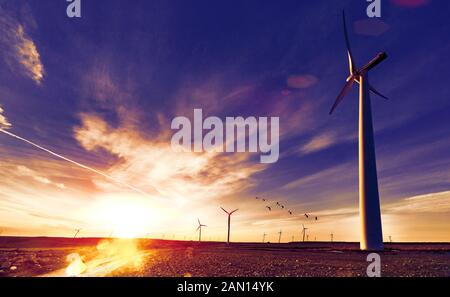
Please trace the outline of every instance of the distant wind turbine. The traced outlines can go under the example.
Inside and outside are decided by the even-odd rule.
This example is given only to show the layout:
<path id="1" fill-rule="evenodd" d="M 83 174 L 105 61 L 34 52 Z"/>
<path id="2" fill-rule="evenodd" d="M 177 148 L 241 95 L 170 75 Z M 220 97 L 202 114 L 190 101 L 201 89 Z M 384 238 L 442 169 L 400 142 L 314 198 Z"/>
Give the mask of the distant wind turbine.
<path id="1" fill-rule="evenodd" d="M 207 225 L 205 225 L 201 224 L 200 220 L 198 218 L 198 226 L 197 231 L 199 231 L 199 242 L 201 242 L 201 237 L 202 227 L 207 227 Z"/>
<path id="2" fill-rule="evenodd" d="M 264 231 L 263 236 L 262 242 L 264 243 L 265 241 L 266 235 L 267 235 Z"/>
<path id="3" fill-rule="evenodd" d="M 330 235 L 331 242 L 333 242 L 333 238 L 334 236 L 332 232 Z"/>
<path id="4" fill-rule="evenodd" d="M 221 208 L 228 216 L 228 225 L 227 240 L 227 244 L 229 244 L 230 240 L 230 225 L 231 215 L 239 209 L 236 209 L 230 212 L 226 211 L 222 206 Z"/>
<path id="5" fill-rule="evenodd" d="M 352 88 L 353 84 L 356 82 L 360 85 L 359 94 L 359 193 L 360 227 L 361 236 L 360 247 L 361 250 L 383 250 L 383 243 L 380 206 L 377 175 L 375 148 L 373 130 L 370 96 L 370 91 L 386 99 L 388 99 L 372 87 L 369 83 L 368 72 L 388 57 L 384 51 L 378 54 L 362 68 L 357 69 L 352 55 L 346 24 L 345 13 L 343 13 L 344 32 L 348 58 L 350 74 L 346 79 L 346 83 L 334 103 L 330 111 L 331 114 Z"/>
<path id="6" fill-rule="evenodd" d="M 82 229 L 75 229 L 76 232 L 75 233 L 73 238 L 77 238 L 76 237 L 79 233 L 81 230 Z"/>
<path id="7" fill-rule="evenodd" d="M 277 233 L 279 234 L 279 238 L 278 243 L 282 242 L 281 241 L 282 230 L 281 230 Z"/>
<path id="8" fill-rule="evenodd" d="M 310 228 L 306 228 L 305 229 L 304 224 L 302 224 L 302 241 L 305 242 L 306 229 L 307 230 Z"/>

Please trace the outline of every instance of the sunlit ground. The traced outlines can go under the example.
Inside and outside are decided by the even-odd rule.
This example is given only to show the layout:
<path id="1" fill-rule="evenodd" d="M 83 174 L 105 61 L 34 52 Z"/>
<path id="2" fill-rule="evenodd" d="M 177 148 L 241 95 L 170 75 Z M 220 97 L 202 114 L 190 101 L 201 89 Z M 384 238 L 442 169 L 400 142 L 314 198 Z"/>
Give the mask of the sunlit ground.
<path id="1" fill-rule="evenodd" d="M 222 242 L 207 242 L 137 239 L 57 238 L 24 238 L 0 237 L 0 276 L 69 276 L 73 277 L 112 276 L 169 276 L 173 277 L 192 276 L 266 276 L 365 276 L 367 267 L 367 252 L 360 251 L 358 243 L 321 242 L 295 243 L 236 243 L 229 245 Z M 385 251 L 380 253 L 382 264 L 382 276 L 450 276 L 450 244 L 446 243 L 387 243 Z"/>
<path id="2" fill-rule="evenodd" d="M 137 241 L 133 239 L 104 239 L 99 242 L 94 250 L 90 250 L 71 253 L 66 257 L 68 264 L 66 268 L 44 275 L 45 276 L 106 276 L 112 272 L 120 269 L 131 268 L 129 269 L 140 270 L 144 257 L 151 252 L 139 250 Z"/>

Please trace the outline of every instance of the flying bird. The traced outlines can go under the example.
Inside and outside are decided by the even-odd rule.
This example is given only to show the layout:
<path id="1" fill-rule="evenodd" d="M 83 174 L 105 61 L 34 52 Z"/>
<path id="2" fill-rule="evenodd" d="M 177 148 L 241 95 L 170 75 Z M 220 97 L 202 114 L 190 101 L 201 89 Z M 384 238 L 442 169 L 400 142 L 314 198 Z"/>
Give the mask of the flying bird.
<path id="1" fill-rule="evenodd" d="M 271 211 L 271 207 L 270 206 L 266 206 L 266 208 L 270 211 Z"/>
<path id="2" fill-rule="evenodd" d="M 288 212 L 291 216 L 292 215 L 292 211 L 290 210 L 288 210 Z"/>
<path id="3" fill-rule="evenodd" d="M 317 215 L 315 218 L 316 222 L 318 219 Z"/>
<path id="4" fill-rule="evenodd" d="M 309 218 L 309 215 L 305 213 L 304 216 L 307 218 Z"/>

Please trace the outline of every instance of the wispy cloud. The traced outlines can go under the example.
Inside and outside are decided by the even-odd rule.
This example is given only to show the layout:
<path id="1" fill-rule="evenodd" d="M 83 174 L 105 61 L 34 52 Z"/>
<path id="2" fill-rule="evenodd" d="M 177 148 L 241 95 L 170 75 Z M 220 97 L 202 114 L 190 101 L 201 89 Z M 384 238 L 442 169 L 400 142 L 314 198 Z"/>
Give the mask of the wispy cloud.
<path id="1" fill-rule="evenodd" d="M 305 144 L 300 148 L 300 153 L 305 154 L 312 153 L 318 151 L 328 148 L 336 142 L 336 138 L 334 134 L 330 133 L 324 133 L 313 137 Z"/>
<path id="2" fill-rule="evenodd" d="M 450 213 L 450 191 L 443 191 L 445 192 L 430 193 L 422 195 L 419 195 L 402 199 L 399 202 L 391 204 L 387 207 L 386 206 L 386 211 L 393 213 L 409 213 L 413 214 L 422 213 Z"/>
<path id="3" fill-rule="evenodd" d="M 38 50 L 36 45 L 32 39 L 27 33 L 24 26 L 15 19 L 4 10 L 0 8 L 0 47 L 3 53 L 3 58 L 12 71 L 19 71 L 24 75 L 31 79 L 38 85 L 42 82 L 45 73 L 43 64 L 42 64 Z"/>
<path id="4" fill-rule="evenodd" d="M 343 184 L 347 185 L 346 181 L 354 179 L 356 173 L 353 169 L 353 163 L 345 163 L 334 166 L 335 167 L 330 167 L 312 174 L 301 177 L 286 184 L 281 188 L 290 190 L 300 188 L 300 187 L 305 190 L 307 188 L 311 188 L 316 190 L 321 188 L 321 186 L 326 179 L 328 185 L 334 185 Z M 334 189 L 326 189 L 332 191 Z"/>
<path id="5" fill-rule="evenodd" d="M 43 184 L 49 185 L 53 185 L 61 189 L 65 189 L 66 188 L 64 184 L 51 181 L 50 179 L 37 173 L 37 172 L 25 166 L 21 165 L 20 165 L 16 167 L 17 171 L 17 175 L 23 177 L 30 177 L 34 179 L 36 181 Z"/>
<path id="6" fill-rule="evenodd" d="M 146 139 L 137 132 L 129 129 L 113 128 L 97 115 L 81 114 L 82 125 L 75 128 L 75 137 L 86 151 L 93 151 L 101 149 L 121 160 L 108 169 L 108 173 L 116 178 L 133 184 L 138 187 L 166 198 L 173 199 L 183 203 L 210 198 L 215 198 L 241 190 L 251 185 L 250 176 L 256 172 L 263 170 L 265 167 L 258 164 L 254 165 L 248 162 L 249 154 L 222 155 L 203 153 L 185 153 L 173 152 L 169 142 Z M 99 186 L 109 187 L 100 181 Z"/>
<path id="7" fill-rule="evenodd" d="M 303 75 L 290 75 L 287 80 L 287 85 L 292 88 L 299 88 L 301 89 L 308 88 L 314 85 L 318 82 L 318 78 L 313 75 L 307 74 Z"/>
<path id="8" fill-rule="evenodd" d="M 3 129 L 9 129 L 11 126 L 11 124 L 3 114 L 4 111 L 2 107 L 0 105 L 0 128 Z"/>

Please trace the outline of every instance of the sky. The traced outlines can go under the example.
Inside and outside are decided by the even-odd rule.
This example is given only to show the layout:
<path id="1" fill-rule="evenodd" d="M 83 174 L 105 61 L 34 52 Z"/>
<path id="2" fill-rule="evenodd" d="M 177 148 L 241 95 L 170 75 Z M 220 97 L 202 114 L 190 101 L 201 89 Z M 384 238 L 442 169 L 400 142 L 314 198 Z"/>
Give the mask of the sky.
<path id="1" fill-rule="evenodd" d="M 0 133 L 0 232 L 4 235 L 39 236 L 71 236 L 81 227 L 80 236 L 145 236 L 157 238 L 197 239 L 197 219 L 207 226 L 202 231 L 203 240 L 225 240 L 227 217 L 220 207 L 230 210 L 239 209 L 232 217 L 232 241 L 261 241 L 264 232 L 268 241 L 278 241 L 278 232 L 282 230 L 281 241 L 300 240 L 302 224 L 308 228 L 309 240 L 330 240 L 359 241 L 357 131 L 358 107 L 356 86 L 330 117 L 328 113 L 348 74 L 341 13 L 345 8 L 355 63 L 361 67 L 380 51 L 386 51 L 389 57 L 370 72 L 370 83 L 391 100 L 372 96 L 372 105 L 384 239 L 398 241 L 450 241 L 450 110 L 448 80 L 450 76 L 449 3 L 445 1 L 409 0 L 382 0 L 382 17 L 373 19 L 367 18 L 365 1 L 202 1 L 126 1 L 122 0 L 82 1 L 82 18 L 67 18 L 65 0 L 11 1 L 0 0 L 0 124 L 8 131 L 86 167 L 68 162 L 4 133 Z M 277 162 L 265 165 L 259 162 L 260 153 L 211 153 L 175 152 L 171 147 L 171 120 L 179 115 L 192 119 L 194 108 L 202 108 L 204 117 L 280 117 L 280 155 Z"/>

